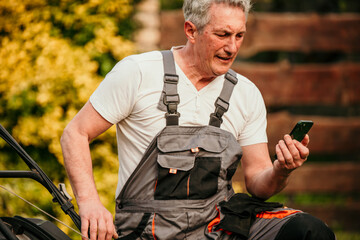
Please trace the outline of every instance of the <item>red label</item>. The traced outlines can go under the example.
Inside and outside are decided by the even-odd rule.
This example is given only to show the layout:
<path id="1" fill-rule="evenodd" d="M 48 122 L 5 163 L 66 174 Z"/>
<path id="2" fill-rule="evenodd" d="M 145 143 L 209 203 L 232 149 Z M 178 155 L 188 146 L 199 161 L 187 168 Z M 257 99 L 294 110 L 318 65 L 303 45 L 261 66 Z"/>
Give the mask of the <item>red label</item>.
<path id="1" fill-rule="evenodd" d="M 199 152 L 199 148 L 197 147 L 195 148 L 191 148 L 191 152 L 194 153 L 195 153 Z"/>
<path id="2" fill-rule="evenodd" d="M 170 168 L 169 171 L 170 174 L 176 174 L 177 173 L 177 169 Z"/>

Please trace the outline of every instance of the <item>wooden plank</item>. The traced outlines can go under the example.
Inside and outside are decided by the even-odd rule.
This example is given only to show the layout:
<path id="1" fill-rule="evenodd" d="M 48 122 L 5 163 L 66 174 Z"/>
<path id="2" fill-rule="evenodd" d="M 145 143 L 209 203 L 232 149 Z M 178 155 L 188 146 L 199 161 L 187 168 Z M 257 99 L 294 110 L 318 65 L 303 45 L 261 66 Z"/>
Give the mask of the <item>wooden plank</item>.
<path id="1" fill-rule="evenodd" d="M 262 93 L 267 106 L 312 105 L 335 105 L 348 106 L 356 104 L 360 105 L 360 63 L 354 63 L 320 64 L 304 64 L 292 65 L 285 62 L 277 64 L 243 63 L 234 63 L 232 69 L 247 77 L 256 84 Z"/>
<path id="2" fill-rule="evenodd" d="M 289 183 L 282 193 L 288 194 L 311 193 L 360 193 L 360 183 L 359 179 L 360 171 L 360 163 L 349 162 L 335 163 L 316 163 L 306 162 L 303 166 L 294 171 L 289 178 Z M 241 167 L 239 167 L 236 172 L 233 178 L 233 183 L 236 189 L 245 190 L 244 178 Z"/>
<path id="3" fill-rule="evenodd" d="M 341 193 L 360 192 L 360 183 L 359 179 L 360 169 L 360 163 L 344 162 L 346 163 L 333 163 L 329 164 L 319 163 L 308 163 L 303 166 L 293 173 L 289 180 L 288 186 L 284 189 L 283 193 L 306 193 L 310 192 L 315 193 L 322 193 L 320 192 L 329 193 L 329 192 L 336 193 Z"/>
<path id="4" fill-rule="evenodd" d="M 357 219 L 360 214 L 360 204 L 347 204 L 343 206 L 321 206 L 317 205 L 313 206 L 309 205 L 305 206 L 301 205 L 290 205 L 288 206 L 297 209 L 299 209 L 312 215 L 320 219 L 333 229 L 340 228 L 344 231 L 359 231 L 360 227 L 360 221 Z"/>
<path id="5" fill-rule="evenodd" d="M 185 44 L 187 39 L 186 38 L 184 32 L 184 19 L 183 14 L 181 10 L 174 10 L 170 11 L 162 11 L 160 15 L 160 30 L 161 34 L 160 43 L 160 48 L 163 49 L 169 49 L 173 46 L 183 45 Z"/>
<path id="6" fill-rule="evenodd" d="M 278 113 L 268 114 L 268 123 L 267 130 L 269 145 L 269 150 L 272 156 L 275 152 L 275 146 L 280 139 L 292 129 L 296 122 L 302 119 L 309 119 L 315 122 L 309 134 L 310 136 L 310 145 L 309 143 L 310 153 L 314 155 L 319 154 L 325 154 L 329 155 L 333 154 L 340 155 L 342 154 L 348 157 L 352 155 L 357 158 L 360 156 L 360 141 L 358 141 L 360 134 L 360 117 L 339 117 L 309 116 L 297 116 L 289 114 L 286 112 L 280 112 Z M 346 159 L 349 160 L 357 160 L 355 159 Z"/>
<path id="7" fill-rule="evenodd" d="M 360 51 L 360 35 L 358 29 L 360 22 L 360 14 L 326 14 L 322 15 L 310 13 L 306 14 L 290 13 L 254 13 L 250 14 L 247 26 L 247 33 L 244 42 L 239 54 L 244 57 L 249 57 L 261 51 L 296 51 L 300 52 L 323 51 L 338 51 L 348 53 Z M 161 14 L 161 34 L 160 49 L 167 49 L 172 46 L 185 44 L 186 40 L 183 29 L 184 18 L 180 9 L 175 11 L 163 11 Z"/>
<path id="8" fill-rule="evenodd" d="M 360 22 L 360 14 L 327 14 L 321 15 L 313 13 L 308 14 L 300 13 L 255 13 L 249 17 L 246 37 L 242 48 L 240 54 L 244 56 L 250 56 L 262 51 L 299 51 L 303 52 L 320 51 L 339 51 L 349 53 L 353 51 L 360 52 L 360 35 L 358 29 Z"/>

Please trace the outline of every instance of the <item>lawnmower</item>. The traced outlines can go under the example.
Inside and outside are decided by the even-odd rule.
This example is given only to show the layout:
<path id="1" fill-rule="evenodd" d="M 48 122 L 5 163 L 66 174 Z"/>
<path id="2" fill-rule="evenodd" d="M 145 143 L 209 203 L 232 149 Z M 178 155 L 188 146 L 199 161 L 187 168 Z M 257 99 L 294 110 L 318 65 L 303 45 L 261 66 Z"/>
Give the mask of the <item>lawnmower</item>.
<path id="1" fill-rule="evenodd" d="M 74 210 L 74 206 L 71 202 L 71 196 L 66 191 L 65 185 L 61 183 L 58 188 L 55 185 L 39 166 L 0 123 L 0 137 L 4 139 L 16 152 L 27 165 L 30 170 L 0 170 L 0 178 L 29 178 L 38 182 L 42 185 L 49 191 L 53 198 L 53 201 L 58 203 L 63 211 L 65 213 L 70 216 L 70 217 L 79 230 L 81 226 L 80 215 Z M 0 240 L 70 240 L 72 239 L 59 228 L 55 224 L 50 221 L 34 218 L 26 218 L 19 216 L 12 217 L 0 217 Z M 1 184 L 0 187 L 6 189 Z"/>

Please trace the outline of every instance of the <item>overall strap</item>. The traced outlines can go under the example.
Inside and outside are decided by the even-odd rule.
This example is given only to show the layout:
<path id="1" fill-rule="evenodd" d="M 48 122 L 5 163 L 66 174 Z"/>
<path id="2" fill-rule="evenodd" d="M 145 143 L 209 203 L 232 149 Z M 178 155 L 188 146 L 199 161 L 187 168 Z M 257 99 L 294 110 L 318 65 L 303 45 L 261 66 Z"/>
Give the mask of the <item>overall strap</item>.
<path id="1" fill-rule="evenodd" d="M 165 114 L 166 122 L 166 126 L 174 125 L 178 125 L 179 121 L 179 117 L 180 115 L 177 111 L 177 107 L 180 101 L 180 99 L 177 90 L 177 85 L 180 77 L 176 73 L 175 64 L 173 54 L 170 50 L 162 51 L 161 52 L 163 56 L 164 74 L 164 84 L 162 98 L 163 102 L 167 108 L 167 113 Z"/>
<path id="2" fill-rule="evenodd" d="M 209 125 L 217 127 L 220 127 L 221 123 L 223 122 L 222 117 L 224 113 L 228 111 L 229 105 L 229 101 L 235 85 L 237 84 L 238 80 L 236 76 L 236 71 L 235 73 L 232 69 L 228 69 L 230 70 L 226 73 L 224 82 L 222 90 L 220 94 L 220 95 L 215 102 L 215 112 L 210 114 L 210 118 Z"/>

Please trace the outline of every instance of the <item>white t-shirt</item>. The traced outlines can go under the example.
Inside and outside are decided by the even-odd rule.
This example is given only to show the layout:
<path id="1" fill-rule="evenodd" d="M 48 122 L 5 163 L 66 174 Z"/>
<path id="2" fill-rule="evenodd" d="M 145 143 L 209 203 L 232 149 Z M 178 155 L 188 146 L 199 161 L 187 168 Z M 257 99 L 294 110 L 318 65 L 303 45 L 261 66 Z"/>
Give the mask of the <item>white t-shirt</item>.
<path id="1" fill-rule="evenodd" d="M 116 125 L 119 163 L 118 185 L 116 191 L 116 197 L 131 174 L 138 164 L 151 141 L 166 125 L 165 113 L 157 108 L 161 93 L 163 89 L 163 78 L 164 72 L 162 54 L 158 51 L 154 51 L 137 55 L 133 55 L 125 58 L 117 64 L 101 83 L 90 98 L 90 102 L 97 112 L 108 121 Z M 238 74 L 238 82 L 234 89 L 230 101 L 229 110 L 224 114 L 221 128 L 232 133 L 238 141 L 241 146 L 267 142 L 266 127 L 266 109 L 261 94 L 255 85 L 245 77 Z M 180 98 L 178 109 L 181 115 L 179 119 L 179 125 L 189 126 L 208 125 L 210 116 L 215 110 L 214 104 L 221 91 L 224 80 L 224 75 L 218 77 L 199 91 L 195 87 L 176 63 L 176 71 L 179 76 L 178 91 Z"/>

